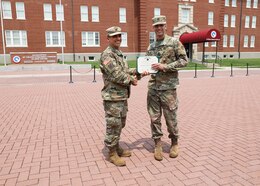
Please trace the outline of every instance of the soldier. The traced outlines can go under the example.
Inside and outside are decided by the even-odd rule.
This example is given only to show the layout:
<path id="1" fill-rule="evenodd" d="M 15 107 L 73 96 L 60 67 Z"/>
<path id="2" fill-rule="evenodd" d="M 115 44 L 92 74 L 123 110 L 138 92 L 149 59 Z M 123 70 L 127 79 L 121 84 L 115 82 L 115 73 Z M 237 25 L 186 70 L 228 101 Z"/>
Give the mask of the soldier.
<path id="1" fill-rule="evenodd" d="M 148 83 L 147 108 L 148 112 L 150 116 L 151 122 L 152 137 L 155 141 L 154 158 L 160 162 L 163 158 L 162 153 L 162 149 L 161 138 L 163 135 L 161 128 L 161 117 L 163 112 L 166 121 L 168 136 L 171 140 L 171 146 L 169 156 L 172 158 L 176 158 L 178 155 L 178 137 L 179 137 L 177 121 L 177 114 L 178 104 L 176 88 L 179 83 L 178 74 L 178 68 L 185 67 L 188 63 L 186 53 L 184 48 L 180 41 L 171 37 L 166 34 L 166 17 L 161 15 L 153 18 L 153 28 L 155 32 L 156 36 L 156 41 L 149 45 L 146 55 L 151 56 L 157 56 L 160 62 L 152 65 L 152 68 L 158 71 L 156 74 L 152 74 Z"/>
<path id="2" fill-rule="evenodd" d="M 132 85 L 137 86 L 136 69 L 129 69 L 126 61 L 123 56 L 122 52 L 120 51 L 121 37 L 121 27 L 112 26 L 106 30 L 107 34 L 107 38 L 109 46 L 102 52 L 100 60 L 100 68 L 103 75 L 104 86 L 101 92 L 102 96 L 105 113 L 106 124 L 105 145 L 109 150 L 109 161 L 118 166 L 126 166 L 125 160 L 120 157 L 130 157 L 132 153 L 128 150 L 125 150 L 120 147 L 119 143 L 120 135 L 122 130 L 125 126 L 126 122 L 126 117 L 128 109 L 127 100 L 130 95 L 130 86 Z"/>

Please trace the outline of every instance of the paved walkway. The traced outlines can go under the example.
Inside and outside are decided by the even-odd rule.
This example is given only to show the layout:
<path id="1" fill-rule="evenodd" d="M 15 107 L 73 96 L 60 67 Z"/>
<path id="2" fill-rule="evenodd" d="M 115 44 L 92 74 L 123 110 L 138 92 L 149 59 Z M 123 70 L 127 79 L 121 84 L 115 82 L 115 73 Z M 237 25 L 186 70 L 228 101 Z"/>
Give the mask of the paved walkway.
<path id="1" fill-rule="evenodd" d="M 260 185 L 260 70 L 250 71 L 250 76 L 245 76 L 245 71 L 236 71 L 232 78 L 229 71 L 216 71 L 214 78 L 211 77 L 211 71 L 199 71 L 196 79 L 193 72 L 180 71 L 180 78 L 181 85 L 178 90 L 180 105 L 178 114 L 180 133 L 180 154 L 178 158 L 172 159 L 168 157 L 170 142 L 168 138 L 165 124 L 163 120 L 164 135 L 163 140 L 164 159 L 160 162 L 153 160 L 153 142 L 151 138 L 148 115 L 146 111 L 146 93 L 147 77 L 141 80 L 138 86 L 132 88 L 132 94 L 129 100 L 129 110 L 126 127 L 123 131 L 121 139 L 121 145 L 132 150 L 133 156 L 125 159 L 128 165 L 124 167 L 116 167 L 107 161 L 106 157 L 108 152 L 103 143 L 105 129 L 104 114 L 100 93 L 103 83 L 98 72 L 94 84 L 92 73 L 72 77 L 74 83 L 70 83 L 68 73 L 60 75 L 65 72 L 46 73 L 41 72 L 29 73 L 0 72 L 0 185 L 10 186 L 15 185 L 71 185 L 76 186 L 85 185 L 89 186 L 94 185 L 139 185 L 143 186 L 150 185 Z"/>

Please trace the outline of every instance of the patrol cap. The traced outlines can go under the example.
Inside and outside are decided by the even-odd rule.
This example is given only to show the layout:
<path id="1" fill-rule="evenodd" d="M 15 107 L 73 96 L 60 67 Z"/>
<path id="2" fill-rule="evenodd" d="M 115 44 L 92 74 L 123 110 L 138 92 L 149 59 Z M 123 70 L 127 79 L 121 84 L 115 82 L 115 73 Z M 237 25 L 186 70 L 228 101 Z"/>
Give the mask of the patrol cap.
<path id="1" fill-rule="evenodd" d="M 152 18 L 153 24 L 153 26 L 162 24 L 166 24 L 166 16 L 162 15 L 158 16 L 156 16 Z"/>
<path id="2" fill-rule="evenodd" d="M 117 26 L 113 26 L 109 28 L 106 30 L 108 36 L 113 36 L 121 34 L 121 28 Z"/>

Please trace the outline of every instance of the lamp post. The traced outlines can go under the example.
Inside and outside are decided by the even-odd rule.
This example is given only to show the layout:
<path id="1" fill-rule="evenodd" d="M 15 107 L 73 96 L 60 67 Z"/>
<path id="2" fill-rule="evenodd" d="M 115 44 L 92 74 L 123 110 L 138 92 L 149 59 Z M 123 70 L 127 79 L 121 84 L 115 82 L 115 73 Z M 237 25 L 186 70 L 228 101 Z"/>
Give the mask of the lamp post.
<path id="1" fill-rule="evenodd" d="M 63 43 L 64 45 L 63 38 L 63 27 L 62 20 L 63 22 L 62 17 L 62 15 L 64 15 L 64 12 L 62 12 L 61 0 L 59 0 L 60 10 L 60 29 L 61 33 L 60 40 L 62 52 L 62 64 L 64 64 L 64 50 Z M 64 16 L 63 17 L 64 20 Z"/>
<path id="2" fill-rule="evenodd" d="M 2 0 L 0 0 L 0 13 L 1 23 L 2 37 L 2 44 L 3 48 L 4 62 L 5 67 L 6 65 L 6 58 L 5 43 L 4 30 L 3 17 L 2 4 Z"/>

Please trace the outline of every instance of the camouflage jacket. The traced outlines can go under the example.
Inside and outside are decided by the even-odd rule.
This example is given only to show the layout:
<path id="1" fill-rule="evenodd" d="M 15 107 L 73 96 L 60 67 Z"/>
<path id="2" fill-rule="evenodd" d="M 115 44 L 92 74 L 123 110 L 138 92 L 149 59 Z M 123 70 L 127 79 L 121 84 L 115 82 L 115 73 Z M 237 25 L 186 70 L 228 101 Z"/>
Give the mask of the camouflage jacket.
<path id="1" fill-rule="evenodd" d="M 129 69 L 126 61 L 123 56 L 121 51 L 113 48 L 109 46 L 102 52 L 100 60 L 100 68 L 103 75 L 104 86 L 101 92 L 103 100 L 108 100 L 112 101 L 125 100 L 130 97 L 130 87 L 131 83 L 134 79 L 135 69 Z"/>
<path id="2" fill-rule="evenodd" d="M 165 64 L 165 70 L 163 71 L 159 71 L 155 74 L 152 74 L 148 84 L 148 88 L 156 89 L 159 90 L 163 90 L 174 89 L 179 84 L 178 73 L 178 68 L 185 67 L 188 63 L 186 52 L 184 47 L 181 43 L 181 42 L 174 38 L 167 35 L 165 35 L 164 40 L 160 41 L 156 41 L 149 45 L 148 49 L 147 50 L 146 55 L 151 56 L 156 56 L 159 58 L 159 62 L 163 64 Z"/>

